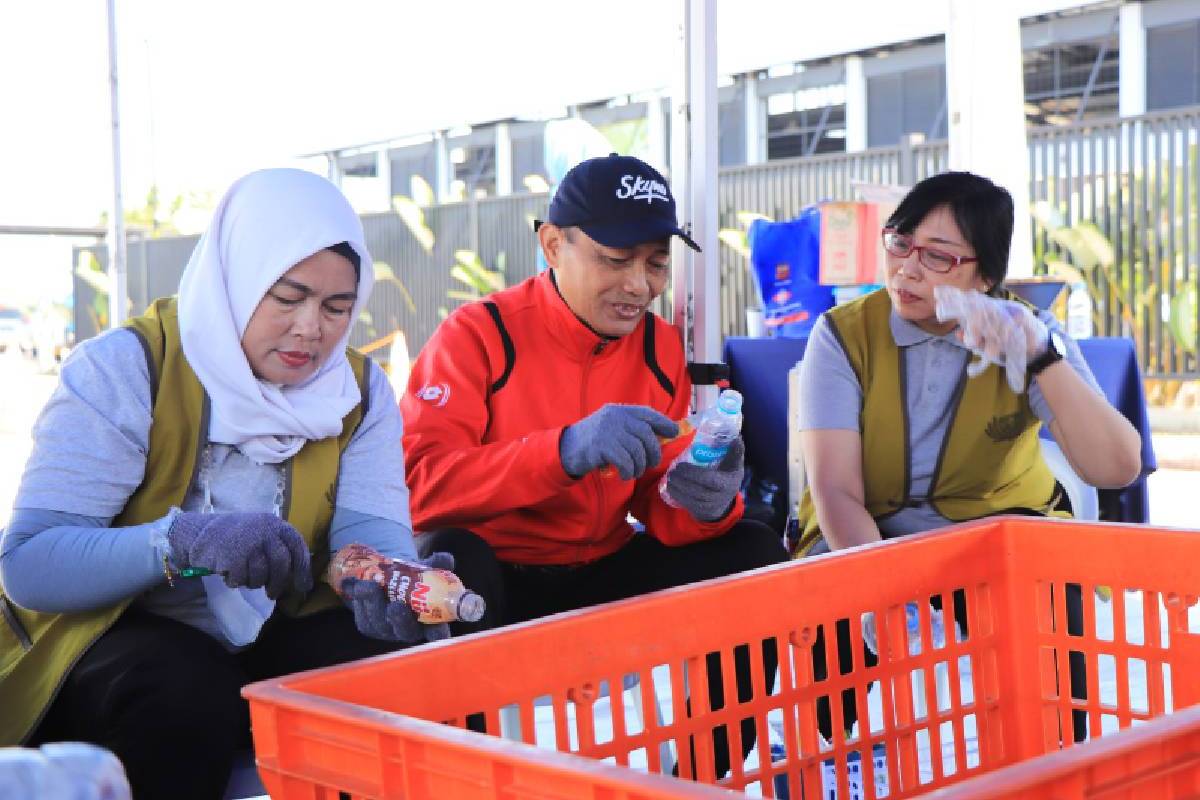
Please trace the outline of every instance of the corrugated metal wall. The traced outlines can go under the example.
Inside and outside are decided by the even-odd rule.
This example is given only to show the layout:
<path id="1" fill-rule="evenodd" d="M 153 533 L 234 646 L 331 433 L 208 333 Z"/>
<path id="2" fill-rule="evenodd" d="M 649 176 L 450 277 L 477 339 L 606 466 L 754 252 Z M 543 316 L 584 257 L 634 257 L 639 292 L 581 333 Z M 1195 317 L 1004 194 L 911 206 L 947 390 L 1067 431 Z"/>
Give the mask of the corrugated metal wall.
<path id="1" fill-rule="evenodd" d="M 1098 334 L 1131 337 L 1137 342 L 1139 361 L 1147 377 L 1200 377 L 1200 303 L 1196 302 L 1197 284 L 1200 279 L 1200 218 L 1197 207 L 1200 194 L 1200 107 L 1127 119 L 1036 130 L 1030 132 L 1031 201 L 1047 201 L 1061 212 L 1067 225 L 1093 221 L 1116 251 L 1113 268 L 1090 272 L 1099 319 Z M 1050 246 L 1042 233 L 1041 245 Z"/>

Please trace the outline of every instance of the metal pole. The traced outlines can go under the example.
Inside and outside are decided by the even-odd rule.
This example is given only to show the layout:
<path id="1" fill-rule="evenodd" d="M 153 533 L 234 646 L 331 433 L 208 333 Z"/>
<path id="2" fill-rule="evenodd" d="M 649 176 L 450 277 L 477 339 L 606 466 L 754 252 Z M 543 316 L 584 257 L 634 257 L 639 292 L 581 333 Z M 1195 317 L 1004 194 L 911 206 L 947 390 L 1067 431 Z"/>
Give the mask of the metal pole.
<path id="1" fill-rule="evenodd" d="M 1012 4 L 979 2 L 975 0 L 946 0 L 949 13 L 945 44 L 948 112 L 949 166 L 955 170 L 968 170 L 989 178 L 1010 192 L 1015 206 L 1015 221 L 1008 270 L 1008 277 L 1032 276 L 1033 256 L 1029 198 L 1029 168 L 1021 64 L 1020 18 Z M 978 91 L 985 81 L 988 87 L 987 93 Z"/>
<path id="2" fill-rule="evenodd" d="M 126 242 L 123 212 L 117 56 L 116 31 L 116 0 L 107 0 L 110 97 L 112 132 L 113 190 L 113 207 L 110 215 L 108 245 L 110 285 L 109 300 L 109 317 L 110 327 L 116 327 L 122 324 L 126 316 L 127 282 Z"/>
<path id="3" fill-rule="evenodd" d="M 721 356 L 720 285 L 717 228 L 717 114 L 716 65 L 716 0 L 683 0 L 683 54 L 681 76 L 672 95 L 672 118 L 671 180 L 682 219 L 704 252 L 696 253 L 677 242 L 673 251 L 674 324 L 681 329 L 689 361 L 709 363 L 718 362 Z M 699 408 L 715 402 L 715 387 L 700 387 L 694 396 Z"/>

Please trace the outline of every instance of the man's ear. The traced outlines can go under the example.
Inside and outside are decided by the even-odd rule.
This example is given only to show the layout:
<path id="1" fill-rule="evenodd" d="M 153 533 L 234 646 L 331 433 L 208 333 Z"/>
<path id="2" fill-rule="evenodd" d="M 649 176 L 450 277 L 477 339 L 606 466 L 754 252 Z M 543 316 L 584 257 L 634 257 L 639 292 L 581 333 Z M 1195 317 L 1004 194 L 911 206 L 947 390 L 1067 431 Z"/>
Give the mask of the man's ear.
<path id="1" fill-rule="evenodd" d="M 566 236 L 562 229 L 552 223 L 544 222 L 538 228 L 537 235 L 545 258 L 548 265 L 553 268 L 558 266 L 560 250 L 566 243 Z"/>

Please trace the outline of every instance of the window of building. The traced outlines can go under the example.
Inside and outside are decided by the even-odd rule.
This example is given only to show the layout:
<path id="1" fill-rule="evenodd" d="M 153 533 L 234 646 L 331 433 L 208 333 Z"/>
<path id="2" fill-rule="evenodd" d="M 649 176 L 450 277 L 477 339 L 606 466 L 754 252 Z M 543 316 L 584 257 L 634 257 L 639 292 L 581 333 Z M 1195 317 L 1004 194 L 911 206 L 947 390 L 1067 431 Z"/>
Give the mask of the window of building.
<path id="1" fill-rule="evenodd" d="M 845 151 L 846 92 L 844 83 L 801 89 L 797 91 L 767 96 L 767 156 L 769 160 L 788 158 L 831 152 Z"/>
<path id="2" fill-rule="evenodd" d="M 512 155 L 513 192 L 524 192 L 531 191 L 531 184 L 540 188 L 546 181 L 543 135 L 540 132 L 520 137 L 514 136 L 511 141 Z M 541 183 L 536 182 L 537 177 L 541 179 Z"/>
<path id="3" fill-rule="evenodd" d="M 1064 125 L 1086 120 L 1112 118 L 1118 115 L 1119 73 L 1119 42 L 1115 34 L 1108 39 L 1057 45 L 1023 52 L 1024 89 L 1026 118 L 1030 125 Z"/>
<path id="4" fill-rule="evenodd" d="M 868 147 L 895 146 L 908 134 L 921 133 L 929 140 L 945 139 L 947 135 L 945 70 L 943 64 L 870 77 L 867 82 Z"/>
<path id="5" fill-rule="evenodd" d="M 731 100 L 718 102 L 717 134 L 718 138 L 718 165 L 723 167 L 745 164 L 745 105 L 740 84 Z"/>
<path id="6" fill-rule="evenodd" d="M 338 162 L 341 173 L 346 177 L 353 177 L 372 178 L 377 177 L 378 166 L 376 153 L 372 152 L 338 156 Z"/>
<path id="7" fill-rule="evenodd" d="M 433 144 L 422 144 L 391 151 L 391 190 L 393 195 L 413 196 L 412 181 L 413 177 L 419 177 L 431 187 L 436 186 L 436 154 Z"/>
<path id="8" fill-rule="evenodd" d="M 453 171 L 452 194 L 456 184 L 462 188 L 461 196 L 481 198 L 495 195 L 495 150 L 493 144 L 483 145 L 459 145 L 451 148 L 451 159 Z"/>
<path id="9" fill-rule="evenodd" d="M 1193 20 L 1184 23 L 1147 29 L 1147 106 L 1150 111 L 1190 105 L 1200 104 L 1200 20 Z"/>

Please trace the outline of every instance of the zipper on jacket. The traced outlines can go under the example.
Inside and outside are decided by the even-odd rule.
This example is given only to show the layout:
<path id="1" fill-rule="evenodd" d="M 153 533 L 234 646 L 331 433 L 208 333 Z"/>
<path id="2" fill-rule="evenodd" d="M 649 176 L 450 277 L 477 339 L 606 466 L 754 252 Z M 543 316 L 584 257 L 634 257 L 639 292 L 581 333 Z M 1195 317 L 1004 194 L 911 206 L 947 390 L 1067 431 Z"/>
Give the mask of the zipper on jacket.
<path id="1" fill-rule="evenodd" d="M 603 516 L 602 511 L 604 507 L 604 490 L 600 470 L 593 470 L 589 476 L 589 480 L 593 484 L 596 500 L 596 516 L 587 536 L 580 546 L 581 550 L 577 561 L 582 563 L 587 561 L 587 555 L 591 544 L 603 524 Z M 580 411 L 581 417 L 587 413 L 587 396 L 588 380 L 594 358 L 602 353 L 609 341 L 602 339 L 593 349 L 584 362 L 581 382 L 580 403 Z"/>

